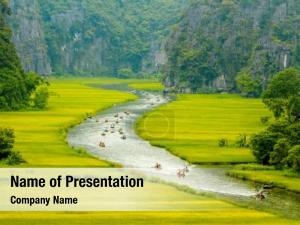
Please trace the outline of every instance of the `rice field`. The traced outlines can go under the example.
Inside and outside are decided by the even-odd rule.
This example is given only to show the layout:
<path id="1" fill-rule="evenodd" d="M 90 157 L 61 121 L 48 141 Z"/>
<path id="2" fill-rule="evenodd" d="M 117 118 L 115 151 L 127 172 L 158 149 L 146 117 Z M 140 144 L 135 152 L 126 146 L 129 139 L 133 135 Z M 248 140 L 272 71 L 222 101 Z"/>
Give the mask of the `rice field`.
<path id="1" fill-rule="evenodd" d="M 100 84 L 108 84 L 126 82 L 115 79 L 59 79 L 51 80 L 51 96 L 47 110 L 42 111 L 0 112 L 0 127 L 12 127 L 16 133 L 16 139 L 15 150 L 19 150 L 27 163 L 22 166 L 27 167 L 104 167 L 113 166 L 108 162 L 94 158 L 83 151 L 72 149 L 65 143 L 66 130 L 71 126 L 78 123 L 86 117 L 88 113 L 92 114 L 118 103 L 134 100 L 136 96 L 118 91 L 99 89 L 91 87 Z M 158 109 L 159 114 L 155 116 L 149 114 L 139 122 L 139 128 L 140 133 L 158 144 L 163 144 L 169 149 L 173 148 L 173 152 L 192 161 L 199 162 L 230 162 L 234 159 L 238 161 L 252 161 L 253 159 L 248 149 L 238 149 L 231 147 L 222 150 L 215 145 L 216 140 L 223 135 L 232 142 L 237 134 L 241 132 L 251 133 L 264 127 L 259 123 L 259 115 L 268 113 L 257 100 L 244 101 L 236 96 L 198 96 L 180 95 L 177 101 Z M 145 205 L 156 200 L 152 196 L 161 195 L 165 201 L 156 204 L 163 204 L 167 208 L 172 208 L 176 211 L 117 212 L 0 212 L 0 225 L 47 225 L 70 224 L 74 225 L 115 224 L 131 225 L 135 224 L 144 225 L 168 224 L 177 225 L 181 224 L 222 225 L 297 225 L 299 221 L 286 219 L 267 213 L 244 208 L 210 197 L 192 194 L 164 184 L 155 184 L 149 193 Z M 226 106 L 225 117 L 211 112 L 215 109 L 220 112 L 222 106 Z M 231 119 L 235 128 L 230 130 Z M 225 105 L 216 107 L 215 102 Z M 166 130 L 166 118 L 172 118 L 167 120 L 168 128 Z M 189 122 L 192 117 L 196 124 Z M 227 105 L 231 102 L 235 107 Z M 202 155 L 207 155 L 204 161 Z M 212 119 L 210 124 L 208 118 Z M 247 128 L 243 127 L 247 123 Z M 216 129 L 216 134 L 212 131 Z"/>
<path id="2" fill-rule="evenodd" d="M 157 82 L 141 82 L 143 83 L 139 82 L 141 83 L 130 83 L 128 86 L 133 89 L 137 90 L 141 90 L 156 91 L 161 91 L 165 88 L 164 87 L 161 83 Z"/>
<path id="3" fill-rule="evenodd" d="M 140 136 L 150 141 L 153 145 L 162 146 L 166 148 L 174 154 L 192 163 L 199 164 L 230 164 L 252 162 L 254 161 L 254 157 L 248 148 L 240 148 L 235 145 L 236 141 L 240 135 L 247 135 L 248 139 L 254 133 L 266 127 L 259 121 L 262 116 L 271 116 L 270 112 L 266 109 L 260 99 L 249 99 L 243 98 L 237 95 L 225 94 L 214 94 L 210 95 L 198 94 L 193 95 L 189 94 L 182 94 L 177 96 L 176 100 L 153 111 L 144 115 L 136 124 L 136 129 Z M 219 139 L 224 139 L 228 142 L 228 146 L 219 147 Z"/>
<path id="4" fill-rule="evenodd" d="M 65 141 L 66 136 L 66 132 L 69 127 L 78 123 L 82 120 L 86 118 L 87 114 L 93 114 L 109 107 L 114 104 L 128 101 L 136 99 L 135 95 L 117 91 L 93 88 L 87 84 L 107 84 L 125 82 L 115 79 L 53 79 L 50 86 L 51 95 L 47 109 L 42 111 L 29 111 L 7 112 L 0 112 L 0 127 L 7 127 L 15 129 L 16 141 L 14 149 L 20 152 L 26 163 L 24 166 L 29 167 L 103 167 L 112 166 L 112 163 L 97 159 L 87 154 L 82 150 L 75 150 L 68 146 Z"/>

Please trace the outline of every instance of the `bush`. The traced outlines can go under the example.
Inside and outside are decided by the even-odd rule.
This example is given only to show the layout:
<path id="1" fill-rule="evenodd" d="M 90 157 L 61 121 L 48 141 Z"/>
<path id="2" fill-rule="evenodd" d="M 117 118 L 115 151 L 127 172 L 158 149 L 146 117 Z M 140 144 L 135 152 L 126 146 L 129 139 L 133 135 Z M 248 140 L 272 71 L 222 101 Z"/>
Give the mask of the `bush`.
<path id="1" fill-rule="evenodd" d="M 237 147 L 241 148 L 248 147 L 249 147 L 247 136 L 246 134 L 240 134 L 237 139 L 236 142 Z"/>
<path id="2" fill-rule="evenodd" d="M 39 86 L 35 91 L 32 97 L 32 106 L 37 109 L 42 109 L 46 108 L 47 104 L 48 104 L 49 92 L 47 86 L 43 85 L 41 86 Z"/>
<path id="3" fill-rule="evenodd" d="M 268 116 L 262 116 L 260 119 L 262 124 L 264 124 L 264 125 L 268 123 L 270 119 L 270 117 Z"/>
<path id="4" fill-rule="evenodd" d="M 250 143 L 253 153 L 258 163 L 260 163 L 264 165 L 269 165 L 270 155 L 273 150 L 273 148 L 277 141 L 278 137 L 278 135 L 267 131 L 265 131 L 254 135 L 251 140 Z"/>
<path id="5" fill-rule="evenodd" d="M 7 164 L 10 165 L 17 165 L 22 163 L 25 162 L 22 157 L 20 153 L 18 152 L 12 151 L 9 155 L 7 159 Z"/>
<path id="6" fill-rule="evenodd" d="M 289 166 L 295 170 L 296 171 L 300 172 L 300 145 L 295 145 L 297 146 L 292 147 L 288 152 L 287 162 Z"/>
<path id="7" fill-rule="evenodd" d="M 227 147 L 228 145 L 228 140 L 224 138 L 222 138 L 218 140 L 218 143 L 219 147 Z"/>
<path id="8" fill-rule="evenodd" d="M 286 159 L 286 158 L 288 155 L 288 151 L 290 148 L 290 144 L 287 139 L 283 138 L 284 139 L 279 139 L 275 145 L 274 148 L 273 152 L 270 153 L 270 159 L 269 163 L 272 165 L 275 165 L 276 168 L 281 168 L 284 166 Z"/>
<path id="9" fill-rule="evenodd" d="M 0 160 L 8 157 L 12 150 L 14 142 L 15 135 L 13 130 L 8 128 L 0 128 Z"/>

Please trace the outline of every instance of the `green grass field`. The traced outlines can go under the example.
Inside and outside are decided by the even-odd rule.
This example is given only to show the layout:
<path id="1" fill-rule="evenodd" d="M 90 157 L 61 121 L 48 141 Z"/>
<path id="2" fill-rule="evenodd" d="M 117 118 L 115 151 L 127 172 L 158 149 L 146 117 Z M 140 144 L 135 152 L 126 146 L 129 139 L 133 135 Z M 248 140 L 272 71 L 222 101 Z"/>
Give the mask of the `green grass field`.
<path id="1" fill-rule="evenodd" d="M 123 81 L 112 79 L 57 79 L 51 81 L 50 91 L 52 92 L 47 110 L 41 111 L 0 112 L 0 127 L 9 127 L 15 129 L 16 139 L 14 149 L 20 152 L 23 157 L 27 162 L 26 167 L 104 167 L 111 166 L 110 163 L 96 159 L 83 152 L 72 149 L 65 143 L 65 130 L 71 126 L 78 123 L 85 118 L 87 113 L 93 114 L 99 111 L 109 107 L 114 104 L 135 99 L 136 97 L 133 95 L 117 91 L 98 89 L 87 86 L 86 84 L 104 84 L 119 83 Z"/>
<path id="2" fill-rule="evenodd" d="M 161 83 L 155 82 L 144 82 L 142 83 L 130 83 L 128 86 L 133 89 L 140 90 L 157 91 L 161 91 L 165 88 L 164 87 Z"/>
<path id="3" fill-rule="evenodd" d="M 139 120 L 136 127 L 138 133 L 144 138 L 151 141 L 152 144 L 165 147 L 174 154 L 192 163 L 201 164 L 211 164 L 253 162 L 254 158 L 248 148 L 236 148 L 235 141 L 240 134 L 247 134 L 248 136 L 264 128 L 260 121 L 261 116 L 271 115 L 269 111 L 265 108 L 260 99 L 250 99 L 242 98 L 237 95 L 222 94 L 206 95 L 198 95 L 185 94 L 177 96 L 177 100 L 147 114 Z M 229 146 L 221 148 L 218 144 L 218 140 L 225 137 L 229 142 Z"/>

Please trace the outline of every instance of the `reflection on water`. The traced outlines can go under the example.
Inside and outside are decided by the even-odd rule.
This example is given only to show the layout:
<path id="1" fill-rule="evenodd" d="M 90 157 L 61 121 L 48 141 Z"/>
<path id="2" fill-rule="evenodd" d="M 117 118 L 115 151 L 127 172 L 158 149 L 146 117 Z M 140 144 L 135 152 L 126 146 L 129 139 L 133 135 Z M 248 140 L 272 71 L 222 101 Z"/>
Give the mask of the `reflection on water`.
<path id="1" fill-rule="evenodd" d="M 236 198 L 240 201 L 251 204 L 258 208 L 270 207 L 282 209 L 283 204 L 287 204 L 283 210 L 297 210 L 300 204 L 298 194 L 298 199 L 285 197 L 284 203 L 280 204 L 284 195 L 281 193 L 275 193 L 263 203 L 258 201 L 253 197 L 257 191 L 253 185 L 225 176 L 225 169 L 215 168 L 201 168 L 189 165 L 181 159 L 171 154 L 164 149 L 152 146 L 146 141 L 136 135 L 133 128 L 134 123 L 143 113 L 167 102 L 168 100 L 159 94 L 140 92 L 140 97 L 137 101 L 117 106 L 105 111 L 94 117 L 88 119 L 79 125 L 70 130 L 68 137 L 68 141 L 70 145 L 78 148 L 84 148 L 94 155 L 107 160 L 121 164 L 126 168 L 138 168 L 143 170 L 146 175 L 159 178 L 165 181 L 187 186 L 198 191 L 211 192 L 227 196 L 230 196 L 231 200 Z"/>

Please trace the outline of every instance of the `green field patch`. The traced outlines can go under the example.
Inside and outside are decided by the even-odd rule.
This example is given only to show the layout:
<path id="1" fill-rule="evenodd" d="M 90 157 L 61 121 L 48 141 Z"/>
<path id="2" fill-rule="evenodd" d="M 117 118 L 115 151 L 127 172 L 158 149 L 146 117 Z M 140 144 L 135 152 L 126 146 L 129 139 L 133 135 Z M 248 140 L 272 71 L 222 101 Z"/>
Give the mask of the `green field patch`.
<path id="1" fill-rule="evenodd" d="M 165 88 L 164 87 L 161 83 L 157 82 L 144 82 L 142 83 L 130 83 L 128 86 L 133 89 L 140 90 L 157 91 L 161 91 Z"/>
<path id="2" fill-rule="evenodd" d="M 130 80 L 124 81 L 116 79 L 80 79 L 54 79 L 50 81 L 50 89 L 51 95 L 47 109 L 43 111 L 29 111 L 7 112 L 0 112 L 0 127 L 9 127 L 15 129 L 16 139 L 14 149 L 20 152 L 22 156 L 27 162 L 24 166 L 29 167 L 103 167 L 112 166 L 112 164 L 102 160 L 93 157 L 81 151 L 75 150 L 68 146 L 65 140 L 66 136 L 66 132 L 69 127 L 82 121 L 87 115 L 87 113 L 92 114 L 110 107 L 115 104 L 136 99 L 136 96 L 124 92 L 94 88 L 86 84 L 108 84 L 126 82 L 130 82 Z"/>
<path id="3" fill-rule="evenodd" d="M 237 95 L 227 94 L 214 94 L 210 95 L 198 94 L 180 94 L 175 101 L 161 107 L 151 112 L 145 114 L 136 124 L 136 129 L 140 136 L 148 140 L 155 145 L 164 147 L 174 154 L 190 162 L 198 164 L 224 164 L 254 162 L 254 158 L 251 152 L 248 148 L 238 148 L 235 143 L 240 134 L 246 134 L 249 138 L 252 134 L 266 128 L 260 121 L 261 116 L 271 116 L 270 112 L 265 108 L 260 99 L 251 99 L 243 98 Z M 228 146 L 224 147 L 219 147 L 218 141 L 223 138 L 228 140 Z"/>

